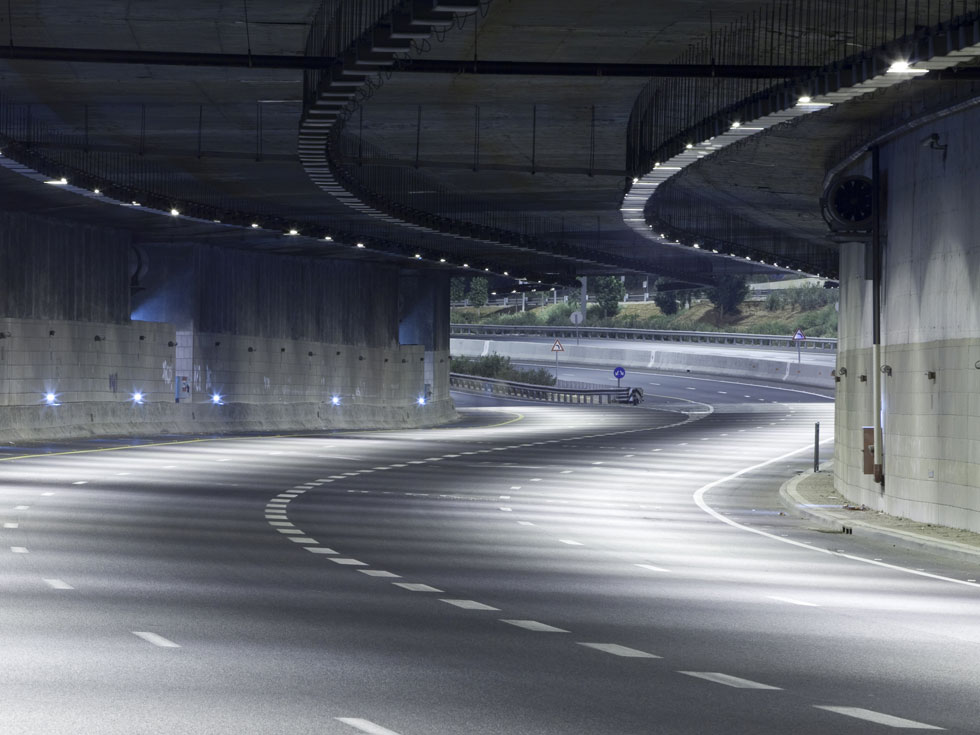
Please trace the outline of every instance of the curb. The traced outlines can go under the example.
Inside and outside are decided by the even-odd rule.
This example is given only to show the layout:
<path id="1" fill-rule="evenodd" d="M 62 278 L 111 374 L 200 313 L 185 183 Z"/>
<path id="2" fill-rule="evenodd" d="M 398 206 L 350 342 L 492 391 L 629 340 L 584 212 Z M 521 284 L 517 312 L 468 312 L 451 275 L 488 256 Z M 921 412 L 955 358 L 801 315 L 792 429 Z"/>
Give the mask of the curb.
<path id="1" fill-rule="evenodd" d="M 943 541 L 907 531 L 882 528 L 861 520 L 843 521 L 834 515 L 810 508 L 796 489 L 800 482 L 814 474 L 812 468 L 784 482 L 779 489 L 780 499 L 789 511 L 798 516 L 838 532 L 891 543 L 891 545 L 913 550 L 924 550 L 980 564 L 980 550 L 955 542 Z M 832 468 L 833 462 L 829 461 L 821 465 L 821 469 Z"/>

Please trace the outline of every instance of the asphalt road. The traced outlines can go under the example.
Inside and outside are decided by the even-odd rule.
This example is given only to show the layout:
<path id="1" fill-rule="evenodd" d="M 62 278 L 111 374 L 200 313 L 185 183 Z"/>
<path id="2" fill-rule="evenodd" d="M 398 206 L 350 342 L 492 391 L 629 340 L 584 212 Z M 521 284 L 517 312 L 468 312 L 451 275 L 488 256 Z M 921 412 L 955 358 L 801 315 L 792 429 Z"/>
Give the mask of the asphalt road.
<path id="1" fill-rule="evenodd" d="M 489 406 L 467 408 L 459 425 L 427 431 L 233 438 L 113 449 L 105 443 L 78 443 L 62 453 L 0 461 L 0 733 L 316 733 L 433 734 L 872 733 L 909 728 L 980 732 L 980 589 L 968 564 L 817 531 L 781 512 L 775 488 L 811 462 L 814 421 L 832 437 L 833 405 L 817 395 L 742 384 L 674 378 L 642 407 Z"/>

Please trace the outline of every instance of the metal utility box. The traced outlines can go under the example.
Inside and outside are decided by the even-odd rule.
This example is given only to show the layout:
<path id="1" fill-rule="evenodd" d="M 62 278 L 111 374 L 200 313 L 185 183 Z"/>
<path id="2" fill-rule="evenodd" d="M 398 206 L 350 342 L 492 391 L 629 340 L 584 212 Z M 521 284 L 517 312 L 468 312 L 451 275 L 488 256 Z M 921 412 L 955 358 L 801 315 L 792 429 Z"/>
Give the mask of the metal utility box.
<path id="1" fill-rule="evenodd" d="M 863 436 L 862 449 L 864 458 L 863 465 L 863 473 L 866 475 L 874 475 L 874 427 L 866 426 L 862 428 L 862 438 Z"/>

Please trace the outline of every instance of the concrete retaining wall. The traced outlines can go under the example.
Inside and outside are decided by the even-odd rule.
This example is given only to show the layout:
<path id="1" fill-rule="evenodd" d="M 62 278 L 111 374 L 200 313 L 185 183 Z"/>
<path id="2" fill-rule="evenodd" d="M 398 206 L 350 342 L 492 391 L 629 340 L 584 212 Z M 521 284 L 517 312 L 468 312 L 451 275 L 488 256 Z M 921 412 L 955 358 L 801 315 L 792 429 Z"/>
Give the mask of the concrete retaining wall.
<path id="1" fill-rule="evenodd" d="M 720 346 L 718 354 L 702 354 L 687 352 L 672 352 L 668 346 L 656 349 L 585 346 L 563 343 L 565 351 L 560 358 L 577 364 L 646 369 L 736 378 L 784 382 L 795 385 L 824 388 L 831 388 L 835 385 L 829 367 L 791 362 L 726 356 Z M 548 344 L 542 343 L 455 338 L 451 340 L 452 355 L 472 357 L 496 353 L 515 360 L 546 361 L 555 357 Z"/>
<path id="2" fill-rule="evenodd" d="M 882 148 L 882 166 L 887 197 L 882 324 L 882 363 L 892 369 L 883 379 L 884 488 L 863 472 L 862 427 L 872 425 L 871 334 L 871 282 L 864 278 L 864 246 L 855 244 L 842 246 L 839 363 L 847 372 L 838 387 L 835 471 L 838 491 L 856 503 L 909 519 L 980 532 L 980 370 L 974 366 L 980 358 L 980 269 L 980 192 L 976 184 L 976 171 L 980 169 L 980 149 L 976 137 L 980 112 L 975 109 L 938 121 Z M 935 132 L 947 152 L 921 146 L 921 140 Z"/>

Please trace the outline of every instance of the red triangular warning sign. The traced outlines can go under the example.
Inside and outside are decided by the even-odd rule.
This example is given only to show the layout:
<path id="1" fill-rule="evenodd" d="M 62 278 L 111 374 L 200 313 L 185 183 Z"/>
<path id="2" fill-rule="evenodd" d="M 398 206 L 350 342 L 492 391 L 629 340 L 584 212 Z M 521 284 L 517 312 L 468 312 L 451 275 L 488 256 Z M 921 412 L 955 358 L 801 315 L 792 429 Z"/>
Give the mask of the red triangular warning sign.
<path id="1" fill-rule="evenodd" d="M 551 349 L 552 352 L 561 352 L 565 350 L 562 345 L 558 339 L 556 339 Z"/>

